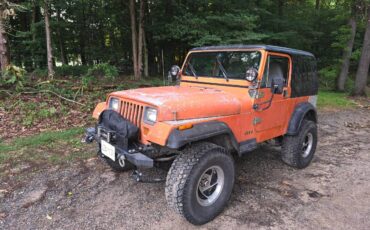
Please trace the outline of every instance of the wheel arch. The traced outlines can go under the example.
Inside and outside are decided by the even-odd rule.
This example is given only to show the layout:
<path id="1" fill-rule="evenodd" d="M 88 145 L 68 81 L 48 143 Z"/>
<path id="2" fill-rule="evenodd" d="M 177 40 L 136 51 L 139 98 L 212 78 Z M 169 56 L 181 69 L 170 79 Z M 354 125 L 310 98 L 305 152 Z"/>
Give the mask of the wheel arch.
<path id="1" fill-rule="evenodd" d="M 200 123 L 196 124 L 190 129 L 179 131 L 181 130 L 176 129 L 172 130 L 168 138 L 166 143 L 166 147 L 173 149 L 180 149 L 187 145 L 195 142 L 204 141 L 210 142 L 218 145 L 223 147 L 229 151 L 233 150 L 238 151 L 239 147 L 238 143 L 232 131 L 226 123 L 219 121 L 210 121 L 208 122 Z"/>
<path id="2" fill-rule="evenodd" d="M 302 102 L 304 103 L 299 103 L 295 108 L 290 119 L 286 135 L 297 135 L 298 132 L 301 126 L 304 119 L 310 120 L 316 123 L 318 122 L 316 109 L 311 103 L 307 102 Z"/>

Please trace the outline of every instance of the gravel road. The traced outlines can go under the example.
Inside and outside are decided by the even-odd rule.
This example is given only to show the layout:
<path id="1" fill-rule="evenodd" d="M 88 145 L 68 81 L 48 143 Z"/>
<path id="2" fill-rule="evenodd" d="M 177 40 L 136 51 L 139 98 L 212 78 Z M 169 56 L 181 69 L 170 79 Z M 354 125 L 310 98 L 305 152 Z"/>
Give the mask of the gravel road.
<path id="1" fill-rule="evenodd" d="M 305 170 L 295 170 L 283 164 L 279 157 L 279 148 L 265 144 L 255 151 L 237 161 L 237 177 L 231 200 L 222 214 L 212 222 L 197 228 L 202 229 L 362 229 L 370 229 L 370 111 L 365 110 L 329 111 L 319 113 L 319 145 L 313 163 Z M 195 228 L 178 216 L 167 207 L 164 194 L 164 183 L 150 184 L 136 183 L 131 178 L 130 173 L 115 174 L 110 169 L 95 157 L 83 162 L 77 162 L 67 167 L 58 166 L 33 173 L 26 170 L 22 175 L 21 183 L 14 187 L 10 180 L 0 180 L 0 229 L 190 229 Z"/>

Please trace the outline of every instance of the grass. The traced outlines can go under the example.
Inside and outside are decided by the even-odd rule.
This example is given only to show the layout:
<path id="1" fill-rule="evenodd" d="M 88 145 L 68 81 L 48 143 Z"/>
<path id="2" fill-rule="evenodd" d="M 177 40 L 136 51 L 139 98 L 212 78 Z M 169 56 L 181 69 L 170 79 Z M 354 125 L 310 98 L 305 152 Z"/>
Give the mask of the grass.
<path id="1" fill-rule="evenodd" d="M 349 99 L 347 94 L 345 93 L 341 93 L 330 91 L 319 91 L 318 99 L 317 104 L 318 108 L 322 109 L 327 108 L 332 108 L 343 109 L 352 108 L 356 105 L 355 104 L 351 99 Z"/>
<path id="2" fill-rule="evenodd" d="M 0 165 L 7 163 L 10 163 L 13 168 L 19 163 L 23 162 L 59 164 L 65 162 L 69 162 L 76 159 L 84 159 L 92 156 L 92 152 L 87 150 L 84 144 L 80 142 L 80 140 L 84 132 L 84 128 L 74 128 L 62 131 L 58 131 L 44 132 L 33 136 L 17 138 L 11 142 L 7 143 L 0 143 Z"/>

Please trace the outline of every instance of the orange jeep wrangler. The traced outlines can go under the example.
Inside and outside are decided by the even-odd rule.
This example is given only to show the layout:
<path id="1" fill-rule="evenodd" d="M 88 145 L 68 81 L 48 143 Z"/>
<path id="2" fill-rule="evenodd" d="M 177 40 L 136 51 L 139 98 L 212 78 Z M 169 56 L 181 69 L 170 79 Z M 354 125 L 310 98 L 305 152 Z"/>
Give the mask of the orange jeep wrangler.
<path id="1" fill-rule="evenodd" d="M 230 197 L 235 179 L 234 159 L 256 149 L 258 144 L 272 139 L 281 145 L 283 162 L 296 168 L 304 168 L 309 165 L 314 155 L 317 143 L 317 125 L 316 102 L 318 90 L 318 82 L 315 57 L 311 53 L 294 49 L 265 45 L 237 45 L 194 48 L 189 52 L 182 67 L 173 66 L 169 72 L 172 78 L 177 80 L 176 86 L 137 89 L 114 92 L 109 95 L 106 102 L 99 103 L 92 114 L 98 121 L 96 127 L 87 129 L 86 142 L 96 140 L 98 144 L 98 154 L 115 171 L 125 171 L 131 169 L 158 167 L 164 163 L 172 163 L 166 178 L 165 194 L 168 205 L 194 225 L 204 224 L 216 217 L 224 208 Z M 143 175 L 136 170 L 136 178 L 139 182 Z"/>

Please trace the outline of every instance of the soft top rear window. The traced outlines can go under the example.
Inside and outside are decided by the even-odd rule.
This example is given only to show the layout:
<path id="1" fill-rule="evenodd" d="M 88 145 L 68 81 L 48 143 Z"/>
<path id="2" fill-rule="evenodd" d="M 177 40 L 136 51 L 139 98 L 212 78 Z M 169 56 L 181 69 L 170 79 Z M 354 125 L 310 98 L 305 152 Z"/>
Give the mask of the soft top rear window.
<path id="1" fill-rule="evenodd" d="M 185 64 L 184 69 L 184 74 L 188 76 L 201 77 L 206 77 L 225 78 L 225 74 L 228 79 L 245 79 L 245 74 L 247 69 L 252 68 L 259 70 L 261 58 L 261 53 L 258 51 L 223 51 L 221 52 L 201 52 L 191 53 L 188 58 Z"/>

